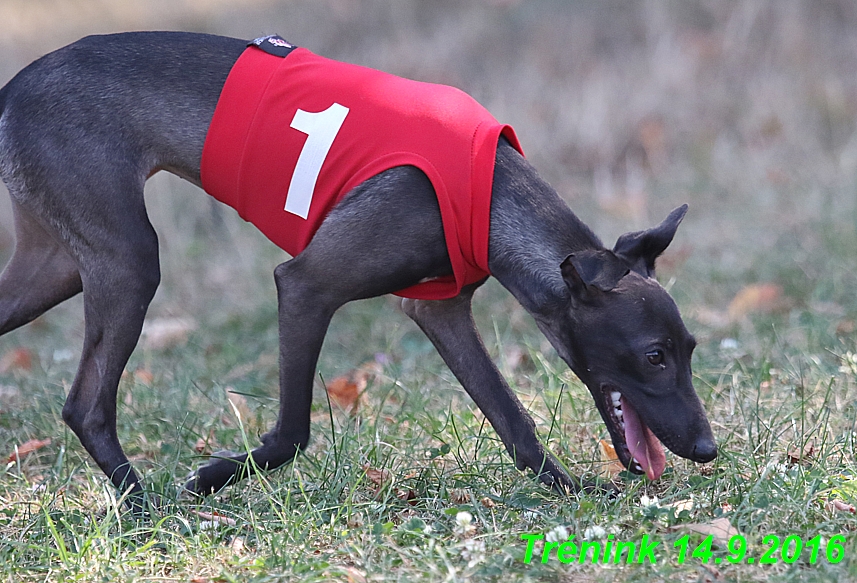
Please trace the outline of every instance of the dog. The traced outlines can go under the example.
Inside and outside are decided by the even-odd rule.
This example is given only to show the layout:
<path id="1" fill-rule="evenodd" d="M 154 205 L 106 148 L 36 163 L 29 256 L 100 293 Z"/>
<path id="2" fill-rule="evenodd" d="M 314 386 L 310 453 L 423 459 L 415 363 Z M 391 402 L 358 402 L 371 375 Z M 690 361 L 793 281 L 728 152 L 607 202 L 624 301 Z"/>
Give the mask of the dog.
<path id="1" fill-rule="evenodd" d="M 250 454 L 217 456 L 198 469 L 184 487 L 203 496 L 260 469 L 271 470 L 289 462 L 308 444 L 313 381 L 319 353 L 332 314 L 348 301 L 399 292 L 404 312 L 421 328 L 496 431 L 519 470 L 529 469 L 544 483 L 563 493 L 583 487 L 538 440 L 535 424 L 487 354 L 471 316 L 472 293 L 491 275 L 516 297 L 569 367 L 587 386 L 612 438 L 619 459 L 632 472 L 657 479 L 666 466 L 663 445 L 679 456 L 702 463 L 715 459 L 718 447 L 692 383 L 691 356 L 695 343 L 670 296 L 655 280 L 655 259 L 668 247 L 688 207 L 676 208 L 658 227 L 622 235 L 609 250 L 525 160 L 510 128 L 490 124 L 493 133 L 486 134 L 489 175 L 477 179 L 489 185 L 483 211 L 487 236 L 450 241 L 449 204 L 471 205 L 469 199 L 440 194 L 440 184 L 424 166 L 406 161 L 361 177 L 325 214 L 303 250 L 274 270 L 278 296 L 280 411 L 275 425 Z M 63 409 L 63 419 L 111 482 L 133 500 L 144 491 L 117 438 L 116 401 L 118 381 L 139 337 L 148 306 L 160 281 L 157 237 L 144 207 L 143 188 L 148 177 L 162 169 L 204 187 L 206 158 L 217 169 L 218 152 L 204 153 L 236 63 L 247 54 L 288 62 L 302 54 L 277 36 L 247 42 L 204 34 L 152 32 L 87 37 L 34 61 L 0 90 L 0 176 L 8 187 L 14 213 L 17 246 L 0 279 L 0 335 L 22 326 L 64 300 L 84 292 L 85 336 L 79 367 Z M 281 206 L 286 189 L 295 189 L 294 200 L 257 220 L 307 220 L 319 169 L 338 133 L 360 109 L 359 100 L 322 120 L 328 137 L 313 136 L 318 109 L 294 114 L 292 133 L 317 150 L 304 164 L 302 187 L 283 178 L 275 191 Z M 423 85 L 402 85 L 421 99 Z M 424 99 L 413 107 L 434 108 L 436 102 Z M 468 98 L 444 92 L 441 100 Z M 400 83 L 387 75 L 376 83 Z"/>

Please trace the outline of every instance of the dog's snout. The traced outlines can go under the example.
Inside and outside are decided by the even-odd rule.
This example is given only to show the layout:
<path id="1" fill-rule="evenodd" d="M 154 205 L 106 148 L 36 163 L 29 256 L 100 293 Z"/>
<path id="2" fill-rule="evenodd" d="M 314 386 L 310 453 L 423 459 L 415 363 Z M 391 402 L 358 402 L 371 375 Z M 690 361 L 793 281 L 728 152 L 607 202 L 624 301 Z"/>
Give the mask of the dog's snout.
<path id="1" fill-rule="evenodd" d="M 692 457 L 693 461 L 703 463 L 714 460 L 717 456 L 717 446 L 715 441 L 710 437 L 705 437 L 697 440 L 693 448 L 693 453 Z"/>

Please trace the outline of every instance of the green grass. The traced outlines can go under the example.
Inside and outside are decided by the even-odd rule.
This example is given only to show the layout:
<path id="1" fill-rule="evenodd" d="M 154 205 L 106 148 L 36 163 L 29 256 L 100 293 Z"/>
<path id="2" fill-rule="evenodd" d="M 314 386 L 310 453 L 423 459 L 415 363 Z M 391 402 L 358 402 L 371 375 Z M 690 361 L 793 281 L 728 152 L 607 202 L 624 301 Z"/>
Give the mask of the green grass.
<path id="1" fill-rule="evenodd" d="M 6 581 L 91 581 L 564 580 L 718 580 L 819 580 L 840 581 L 857 578 L 857 559 L 851 537 L 855 516 L 829 508 L 833 499 L 856 503 L 855 432 L 857 384 L 853 338 L 832 335 L 839 316 L 827 317 L 798 307 L 778 316 L 760 316 L 724 331 L 689 322 L 702 341 L 695 357 L 696 382 L 722 449 L 714 464 L 699 466 L 672 456 L 665 476 L 654 484 L 621 473 L 621 493 L 614 501 L 595 495 L 560 499 L 514 468 L 492 430 L 418 330 L 385 298 L 348 305 L 335 319 L 321 361 L 311 446 L 292 466 L 243 482 L 201 502 L 178 498 L 180 479 L 202 461 L 193 452 L 200 436 L 222 449 L 252 447 L 276 414 L 275 314 L 272 297 L 245 312 L 204 316 L 185 344 L 162 350 L 137 350 L 128 368 L 150 370 L 153 380 L 124 379 L 120 388 L 119 437 L 161 505 L 153 522 L 132 522 L 111 488 L 61 421 L 60 410 L 76 364 L 64 354 L 80 335 L 79 306 L 64 307 L 0 341 L 2 351 L 25 345 L 36 352 L 37 362 L 30 371 L 15 371 L 0 378 L 0 451 L 5 456 L 26 440 L 53 437 L 53 444 L 0 469 L 0 572 Z M 587 392 L 543 342 L 532 324 L 496 284 L 481 292 L 476 310 L 489 347 L 537 421 L 542 438 L 576 474 L 592 475 L 605 429 Z M 674 542 L 689 532 L 682 525 L 706 523 L 724 516 L 749 542 L 748 556 L 762 556 L 764 536 L 848 536 L 843 561 L 830 565 L 823 556 L 813 565 L 805 551 L 794 564 L 753 565 L 702 565 L 701 558 L 688 557 L 680 566 Z M 522 534 L 545 533 L 561 526 L 579 542 L 589 528 L 599 527 L 619 541 L 640 542 L 644 534 L 659 542 L 656 565 L 561 564 L 555 557 L 543 565 L 540 541 L 533 561 L 525 565 Z M 320 383 L 377 356 L 382 372 L 370 383 L 356 417 L 328 406 Z M 240 420 L 227 400 L 227 390 L 244 395 L 247 405 Z M 390 473 L 380 489 L 366 475 L 366 467 Z M 514 346 L 527 354 L 515 368 L 505 356 Z M 473 530 L 462 529 L 455 517 L 466 510 L 473 518 Z M 789 451 L 813 450 L 800 464 L 790 462 Z M 712 558 L 726 560 L 727 549 L 715 547 Z M 199 511 L 232 520 L 213 523 Z M 691 549 L 704 539 L 694 533 Z"/>
<path id="2" fill-rule="evenodd" d="M 668 470 L 656 484 L 621 473 L 619 497 L 558 497 L 515 468 L 494 433 L 421 334 L 388 298 L 356 303 L 336 314 L 322 354 L 312 416 L 313 442 L 292 466 L 238 484 L 200 502 L 178 496 L 183 476 L 206 460 L 194 451 L 200 438 L 214 450 L 252 447 L 276 416 L 277 354 L 272 268 L 285 258 L 249 227 L 178 181 L 155 177 L 147 194 L 149 211 L 161 239 L 163 283 L 150 311 L 152 317 L 191 317 L 198 325 L 185 342 L 166 349 L 137 348 L 120 387 L 119 437 L 160 507 L 152 521 L 136 523 L 60 417 L 83 341 L 82 308 L 79 298 L 0 340 L 0 357 L 21 346 L 33 352 L 33 365 L 0 376 L 0 582 L 116 581 L 857 581 L 856 516 L 832 503 L 857 504 L 857 364 L 857 270 L 857 204 L 855 12 L 848 0 L 623 2 L 349 0 L 112 2 L 108 0 L 6 1 L 2 8 L 0 76 L 5 80 L 41 53 L 89 33 L 134 29 L 191 29 L 248 38 L 275 31 L 324 55 L 430 81 L 452 83 L 476 95 L 498 118 L 515 126 L 530 159 L 570 202 L 573 209 L 609 243 L 621 232 L 650 226 L 683 201 L 692 207 L 660 272 L 700 344 L 694 356 L 695 382 L 721 448 L 717 461 L 701 467 L 668 454 Z M 537 422 L 540 436 L 574 474 L 594 475 L 606 431 L 590 397 L 508 294 L 493 283 L 478 294 L 475 309 L 489 350 Z M 679 565 L 675 543 L 687 535 L 691 551 L 705 539 L 689 529 L 724 518 L 749 544 L 748 557 L 761 558 L 767 536 L 847 537 L 840 563 L 804 553 L 792 563 L 731 565 L 727 548 L 713 547 L 710 565 L 702 565 L 703 547 Z M 551 533 L 631 542 L 658 541 L 657 564 L 611 565 L 541 563 L 543 540 L 527 565 L 523 535 Z M 373 359 L 382 363 L 355 417 L 328 407 L 322 384 Z M 754 313 L 730 323 L 721 316 L 737 292 L 755 282 L 779 284 L 785 299 L 772 313 Z M 49 437 L 52 444 L 13 463 L 4 464 L 17 445 Z M 11 215 L 0 196 L 0 255 L 9 256 Z M 634 184 L 626 163 L 646 149 L 642 184 Z M 381 489 L 367 476 L 366 468 L 388 472 Z M 456 520 L 470 514 L 472 530 Z M 229 393 L 243 396 L 234 410 Z"/>

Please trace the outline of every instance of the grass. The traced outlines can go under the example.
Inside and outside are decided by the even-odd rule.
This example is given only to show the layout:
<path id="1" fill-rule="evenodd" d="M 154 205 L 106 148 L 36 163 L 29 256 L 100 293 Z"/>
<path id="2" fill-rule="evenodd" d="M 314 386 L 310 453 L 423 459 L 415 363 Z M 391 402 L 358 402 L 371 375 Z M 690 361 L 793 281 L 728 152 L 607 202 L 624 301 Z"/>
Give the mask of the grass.
<path id="1" fill-rule="evenodd" d="M 0 340 L 2 351 L 28 346 L 37 358 L 31 369 L 14 368 L 0 379 L 0 452 L 31 439 L 53 437 L 53 444 L 0 469 L 0 574 L 7 581 L 112 580 L 240 581 L 487 580 L 843 580 L 857 579 L 852 512 L 833 509 L 832 502 L 857 503 L 857 477 L 854 470 L 857 368 L 853 338 L 834 334 L 842 314 L 824 315 L 798 306 L 774 315 L 757 315 L 722 330 L 689 320 L 702 341 L 695 357 L 696 384 L 718 437 L 722 454 L 712 465 L 700 466 L 672 457 L 665 476 L 655 484 L 620 473 L 621 494 L 614 501 L 595 495 L 559 499 L 513 467 L 492 430 L 417 329 L 395 310 L 394 300 L 382 298 L 347 306 L 335 319 L 321 361 L 311 446 L 293 465 L 234 486 L 199 503 L 178 497 L 180 478 L 200 462 L 193 449 L 201 437 L 214 448 L 251 448 L 276 415 L 275 315 L 272 296 L 246 311 L 223 314 L 200 308 L 198 327 L 183 344 L 163 349 L 138 349 L 120 388 L 119 437 L 161 505 L 153 522 L 132 522 L 118 498 L 61 421 L 60 410 L 76 364 L 67 352 L 80 332 L 79 306 L 69 305 Z M 543 439 L 576 474 L 593 475 L 598 469 L 598 441 L 606 432 L 587 392 L 548 349 L 532 324 L 498 285 L 482 291 L 477 314 L 490 349 L 536 420 Z M 723 517 L 748 541 L 748 556 L 761 557 L 766 535 L 812 537 L 848 536 L 841 562 L 809 564 L 809 550 L 789 565 L 776 552 L 776 565 L 729 565 L 727 548 L 714 547 L 710 566 L 690 555 L 679 565 L 675 542 L 689 533 L 691 550 L 704 540 L 691 525 L 709 525 Z M 541 562 L 543 541 L 535 544 L 535 559 L 525 564 L 526 533 L 564 532 L 639 543 L 644 535 L 659 543 L 655 564 L 615 565 Z M 328 404 L 322 382 L 369 360 L 381 363 L 355 416 Z M 368 469 L 385 472 L 379 486 Z M 689 297 L 695 292 L 684 285 L 675 295 Z M 230 407 L 229 392 L 243 396 Z"/>
<path id="2" fill-rule="evenodd" d="M 721 448 L 717 461 L 702 467 L 670 455 L 664 478 L 652 484 L 622 472 L 619 497 L 558 497 L 515 469 L 492 430 L 417 329 L 389 297 L 347 305 L 334 319 L 320 362 L 310 447 L 293 465 L 236 485 L 200 502 L 180 497 L 181 478 L 204 461 L 202 451 L 252 447 L 275 418 L 277 382 L 273 266 L 286 258 L 246 225 L 176 180 L 153 177 L 146 199 L 161 241 L 163 282 L 149 317 L 190 319 L 196 326 L 183 341 L 162 348 L 140 345 L 120 386 L 119 438 L 160 504 L 152 522 L 134 522 L 60 417 L 82 343 L 82 308 L 79 297 L 0 341 L 0 462 L 29 440 L 52 438 L 51 444 L 0 467 L 0 581 L 498 581 L 857 581 L 855 473 L 857 282 L 853 259 L 857 243 L 857 91 L 853 83 L 857 16 L 848 0 L 621 2 L 577 3 L 552 0 L 440 3 L 380 0 L 150 1 L 132 4 L 101 0 L 10 0 L 2 6 L 0 78 L 7 79 L 40 53 L 86 34 L 136 28 L 183 28 L 246 37 L 277 32 L 324 55 L 462 87 L 516 128 L 532 161 L 604 240 L 652 224 L 678 203 L 691 202 L 691 210 L 659 272 L 700 343 L 694 356 L 695 382 Z M 602 466 L 599 442 L 607 434 L 591 399 L 508 294 L 492 283 L 477 295 L 477 319 L 494 358 L 535 419 L 542 439 L 575 474 L 594 476 Z M 527 534 L 574 540 L 657 541 L 656 564 L 562 564 L 554 553 L 542 564 L 543 539 L 526 564 Z M 706 565 L 703 532 L 724 520 L 747 540 L 747 557 L 759 558 L 773 546 L 765 537 L 846 538 L 840 561 L 831 564 L 823 548 L 813 565 L 806 550 L 791 564 L 776 550 L 776 564 L 730 564 L 730 548 L 715 545 Z M 376 363 L 356 416 L 328 404 L 323 386 L 368 362 Z M 779 286 L 777 298 L 728 318 L 731 298 L 759 282 Z M 11 238 L 0 228 L 0 254 L 8 256 Z M 0 208 L 0 225 L 9 232 L 9 208 Z M 688 555 L 680 565 L 677 543 L 688 543 Z"/>

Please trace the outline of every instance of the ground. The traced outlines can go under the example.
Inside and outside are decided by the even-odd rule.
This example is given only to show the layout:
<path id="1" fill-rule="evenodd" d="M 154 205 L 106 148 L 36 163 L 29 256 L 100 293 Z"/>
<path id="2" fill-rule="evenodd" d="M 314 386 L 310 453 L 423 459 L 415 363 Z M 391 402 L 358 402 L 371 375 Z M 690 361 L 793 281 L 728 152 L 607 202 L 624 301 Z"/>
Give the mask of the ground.
<path id="1" fill-rule="evenodd" d="M 536 420 L 540 436 L 574 474 L 614 476 L 621 494 L 557 497 L 514 468 L 498 438 L 393 297 L 347 305 L 335 318 L 320 361 L 310 449 L 294 464 L 197 503 L 178 497 L 180 480 L 212 450 L 252 448 L 276 415 L 276 317 L 272 268 L 287 258 L 248 225 L 188 184 L 159 174 L 147 186 L 147 203 L 160 239 L 164 281 L 150 311 L 149 326 L 120 387 L 119 437 L 160 504 L 153 522 L 134 523 L 59 415 L 82 345 L 82 306 L 78 297 L 1 340 L 0 345 L 0 494 L 0 579 L 7 581 L 352 581 L 387 580 L 644 581 L 857 581 L 855 442 L 857 378 L 857 202 L 857 9 L 847 0 L 690 1 L 645 3 L 490 0 L 420 2 L 403 0 L 218 2 L 197 1 L 7 0 L 0 7 L 0 83 L 41 54 L 89 33 L 136 29 L 187 29 L 249 38 L 275 32 L 318 53 L 424 80 L 453 84 L 470 92 L 518 133 L 528 157 L 582 219 L 610 244 L 622 232 L 651 226 L 679 203 L 690 203 L 690 213 L 657 270 L 699 343 L 693 359 L 695 382 L 721 449 L 716 462 L 701 466 L 668 455 L 668 470 L 656 484 L 616 470 L 601 444 L 607 433 L 587 391 L 563 364 L 511 296 L 494 281 L 478 292 L 474 308 L 490 352 Z M 657 543 L 642 563 L 571 562 L 557 544 L 574 535 L 573 542 Z M 0 253 L 8 258 L 14 241 L 7 205 L 0 209 Z"/>

